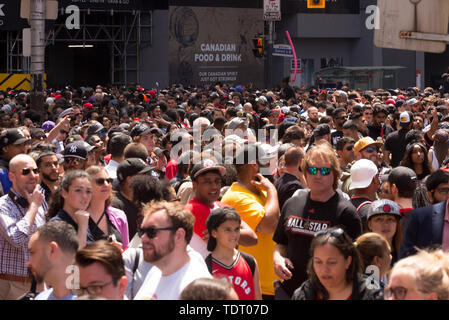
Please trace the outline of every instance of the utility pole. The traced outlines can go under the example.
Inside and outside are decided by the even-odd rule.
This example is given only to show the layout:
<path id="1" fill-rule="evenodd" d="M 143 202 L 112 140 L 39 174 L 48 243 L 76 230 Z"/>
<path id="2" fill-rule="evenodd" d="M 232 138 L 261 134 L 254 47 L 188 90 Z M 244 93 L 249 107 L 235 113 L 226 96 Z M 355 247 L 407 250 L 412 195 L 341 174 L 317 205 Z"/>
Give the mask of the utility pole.
<path id="1" fill-rule="evenodd" d="M 31 84 L 30 94 L 31 100 L 31 109 L 37 112 L 42 117 L 44 113 L 44 84 L 45 62 L 45 34 L 46 4 L 46 0 L 30 0 L 30 16 L 29 21 L 31 28 L 31 68 L 30 66 Z"/>

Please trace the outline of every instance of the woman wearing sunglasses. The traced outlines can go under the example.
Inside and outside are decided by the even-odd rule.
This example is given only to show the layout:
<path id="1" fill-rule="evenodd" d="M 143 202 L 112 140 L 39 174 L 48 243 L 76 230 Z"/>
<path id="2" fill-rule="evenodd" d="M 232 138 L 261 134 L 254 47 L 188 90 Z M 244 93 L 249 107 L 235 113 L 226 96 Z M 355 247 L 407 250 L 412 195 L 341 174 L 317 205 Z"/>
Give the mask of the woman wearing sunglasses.
<path id="1" fill-rule="evenodd" d="M 110 206 L 112 198 L 112 179 L 104 168 L 99 166 L 91 166 L 86 171 L 91 178 L 92 192 L 92 198 L 87 210 L 90 215 L 91 221 L 89 225 L 93 236 L 96 240 L 105 239 L 117 244 L 123 249 L 127 246 L 129 241 L 127 217 L 123 211 L 119 209 Z"/>
<path id="2" fill-rule="evenodd" d="M 340 228 L 332 228 L 316 233 L 311 245 L 310 250 L 311 259 L 309 261 L 307 269 L 308 279 L 293 294 L 292 300 L 383 300 L 380 290 L 370 285 L 371 281 L 362 274 L 362 262 L 356 247 L 348 235 Z"/>
<path id="3" fill-rule="evenodd" d="M 390 273 L 390 277 L 388 286 L 385 290 L 385 298 L 389 300 L 449 300 L 449 254 L 439 250 L 431 252 L 420 250 L 417 254 L 400 260 L 394 266 Z"/>

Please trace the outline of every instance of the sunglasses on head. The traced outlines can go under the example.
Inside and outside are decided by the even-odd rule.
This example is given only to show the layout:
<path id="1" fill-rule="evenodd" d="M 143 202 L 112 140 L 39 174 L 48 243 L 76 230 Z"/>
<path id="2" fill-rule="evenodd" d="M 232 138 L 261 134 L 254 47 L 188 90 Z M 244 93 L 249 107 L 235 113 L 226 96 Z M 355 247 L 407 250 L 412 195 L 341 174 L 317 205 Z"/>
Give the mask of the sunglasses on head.
<path id="1" fill-rule="evenodd" d="M 314 236 L 317 237 L 323 235 L 329 234 L 334 237 L 340 237 L 344 233 L 343 229 L 339 228 L 335 229 L 323 230 L 316 232 Z"/>
<path id="2" fill-rule="evenodd" d="M 308 167 L 307 170 L 310 174 L 315 175 L 317 175 L 318 171 L 319 171 L 322 176 L 324 176 L 329 175 L 332 171 L 332 169 L 330 168 L 324 168 L 312 167 Z"/>
<path id="3" fill-rule="evenodd" d="M 371 153 L 378 152 L 378 148 L 374 147 L 367 147 L 363 150 L 369 153 Z"/>
<path id="4" fill-rule="evenodd" d="M 27 169 L 22 169 L 22 175 L 25 176 L 31 173 L 31 170 L 34 174 L 38 174 L 39 172 L 38 168 L 30 169 L 32 168 L 25 168 Z"/>
<path id="5" fill-rule="evenodd" d="M 108 184 L 112 184 L 113 180 L 112 178 L 106 178 L 108 179 L 102 178 L 99 178 L 95 179 L 96 184 L 100 186 L 104 185 L 105 182 L 108 182 Z"/>
<path id="6" fill-rule="evenodd" d="M 156 237 L 158 231 L 165 230 L 175 230 L 178 228 L 172 227 L 163 227 L 159 228 L 155 227 L 148 227 L 146 228 L 139 228 L 137 231 L 138 234 L 140 238 L 141 237 L 145 234 L 147 235 L 147 237 L 151 239 Z"/>

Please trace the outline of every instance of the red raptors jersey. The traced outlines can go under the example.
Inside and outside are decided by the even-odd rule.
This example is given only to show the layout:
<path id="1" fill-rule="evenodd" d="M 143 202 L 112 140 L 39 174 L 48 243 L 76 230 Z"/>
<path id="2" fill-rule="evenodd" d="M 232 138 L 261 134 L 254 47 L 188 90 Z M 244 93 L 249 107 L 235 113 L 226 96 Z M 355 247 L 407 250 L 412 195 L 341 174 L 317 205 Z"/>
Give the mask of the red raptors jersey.
<path id="1" fill-rule="evenodd" d="M 221 279 L 226 279 L 230 283 L 231 283 L 239 298 L 239 300 L 254 300 L 255 296 L 254 291 L 254 282 L 252 272 L 250 267 L 246 261 L 243 257 L 239 251 L 238 255 L 234 262 L 231 266 L 227 266 L 216 260 L 212 257 L 212 273 L 213 277 Z"/>

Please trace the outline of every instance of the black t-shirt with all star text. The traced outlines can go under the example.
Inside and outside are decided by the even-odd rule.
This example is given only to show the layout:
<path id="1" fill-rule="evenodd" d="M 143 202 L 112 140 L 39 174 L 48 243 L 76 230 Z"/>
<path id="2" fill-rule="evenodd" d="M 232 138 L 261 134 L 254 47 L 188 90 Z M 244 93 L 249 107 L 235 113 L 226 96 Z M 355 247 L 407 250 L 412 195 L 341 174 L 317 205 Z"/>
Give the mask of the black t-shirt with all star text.
<path id="1" fill-rule="evenodd" d="M 273 239 L 276 243 L 287 247 L 287 257 L 293 262 L 292 279 L 283 281 L 282 285 L 286 292 L 291 296 L 295 290 L 307 279 L 306 272 L 307 264 L 310 258 L 309 248 L 316 232 L 328 229 L 332 227 L 341 227 L 352 239 L 356 239 L 362 232 L 362 227 L 361 220 L 352 204 L 348 201 L 337 191 L 327 202 L 318 202 L 310 199 L 310 191 L 305 190 L 286 201 L 282 209 L 281 216 L 277 227 L 274 234 Z"/>

